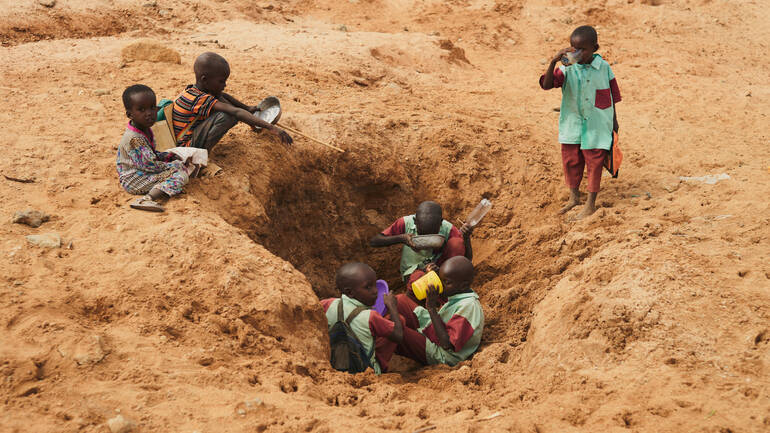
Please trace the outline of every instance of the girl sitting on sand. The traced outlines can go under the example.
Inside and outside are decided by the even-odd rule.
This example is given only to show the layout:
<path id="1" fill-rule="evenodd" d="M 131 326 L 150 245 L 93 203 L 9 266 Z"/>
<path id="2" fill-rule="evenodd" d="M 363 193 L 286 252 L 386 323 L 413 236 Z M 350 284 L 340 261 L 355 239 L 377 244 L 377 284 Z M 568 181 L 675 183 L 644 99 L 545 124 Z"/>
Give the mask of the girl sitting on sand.
<path id="1" fill-rule="evenodd" d="M 190 174 L 194 169 L 193 165 L 182 161 L 180 157 L 172 153 L 156 151 L 153 134 L 150 128 L 156 121 L 157 110 L 155 93 L 148 86 L 137 84 L 124 89 L 122 97 L 127 116 L 130 121 L 118 147 L 116 164 L 121 186 L 130 194 L 145 194 L 129 205 L 135 209 L 158 212 L 165 210 L 158 202 L 180 193 L 184 185 L 188 183 Z"/>

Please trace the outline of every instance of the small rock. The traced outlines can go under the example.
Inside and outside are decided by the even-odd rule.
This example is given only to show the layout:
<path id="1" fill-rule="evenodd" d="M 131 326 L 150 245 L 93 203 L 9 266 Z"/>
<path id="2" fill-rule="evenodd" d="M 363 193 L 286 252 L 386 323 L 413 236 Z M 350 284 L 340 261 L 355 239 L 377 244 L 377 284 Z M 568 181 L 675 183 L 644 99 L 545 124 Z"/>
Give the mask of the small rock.
<path id="1" fill-rule="evenodd" d="M 109 91 L 111 90 L 102 88 L 100 89 L 95 89 L 92 93 L 96 96 L 102 96 L 107 95 L 111 92 Z"/>
<path id="2" fill-rule="evenodd" d="M 203 366 L 207 366 L 211 365 L 214 361 L 213 357 L 209 356 L 202 356 L 198 361 L 199 364 Z"/>
<path id="3" fill-rule="evenodd" d="M 49 215 L 43 212 L 29 209 L 24 211 L 17 211 L 13 218 L 13 223 L 25 224 L 31 227 L 36 228 L 40 226 L 44 222 L 49 221 L 50 217 Z"/>
<path id="4" fill-rule="evenodd" d="M 169 15 L 169 11 L 164 9 L 162 9 L 158 11 L 158 14 L 163 17 Z"/>
<path id="5" fill-rule="evenodd" d="M 341 25 L 338 29 L 340 31 L 347 32 L 348 30 L 346 26 L 345 25 Z"/>
<path id="6" fill-rule="evenodd" d="M 79 365 L 93 365 L 99 363 L 105 358 L 109 351 L 102 337 L 98 335 L 94 335 L 89 338 L 86 338 L 79 342 L 74 348 L 72 358 Z"/>
<path id="7" fill-rule="evenodd" d="M 157 7 L 157 1 L 153 0 L 143 4 L 144 7 Z"/>
<path id="8" fill-rule="evenodd" d="M 109 428 L 112 433 L 128 433 L 132 431 L 134 427 L 134 423 L 121 415 L 117 415 L 117 416 L 108 420 L 107 424 Z"/>
<path id="9" fill-rule="evenodd" d="M 61 248 L 61 238 L 58 234 L 54 233 L 48 233 L 50 234 L 34 235 L 30 235 L 26 236 L 27 241 L 31 244 L 41 247 L 48 248 Z"/>
<path id="10" fill-rule="evenodd" d="M 38 0 L 38 4 L 39 4 L 47 8 L 51 8 L 55 6 L 56 4 L 56 0 Z"/>

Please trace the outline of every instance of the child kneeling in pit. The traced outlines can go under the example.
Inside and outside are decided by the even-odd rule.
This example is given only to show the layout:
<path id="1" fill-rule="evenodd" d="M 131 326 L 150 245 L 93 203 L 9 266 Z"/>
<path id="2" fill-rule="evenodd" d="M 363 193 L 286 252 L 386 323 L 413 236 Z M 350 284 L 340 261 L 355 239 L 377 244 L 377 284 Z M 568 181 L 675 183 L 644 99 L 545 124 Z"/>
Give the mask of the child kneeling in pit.
<path id="1" fill-rule="evenodd" d="M 180 157 L 172 153 L 156 151 L 153 133 L 150 128 L 156 121 L 157 110 L 155 93 L 148 86 L 137 84 L 125 88 L 122 97 L 127 116 L 130 120 L 118 147 L 116 162 L 120 185 L 131 194 L 144 194 L 129 206 L 135 209 L 158 212 L 163 212 L 163 207 L 157 202 L 181 193 L 184 185 L 188 183 L 190 173 L 195 167 L 187 167 Z"/>
<path id="2" fill-rule="evenodd" d="M 452 366 L 468 358 L 477 350 L 481 340 L 484 323 L 484 315 L 478 296 L 470 287 L 473 280 L 474 270 L 470 260 L 462 256 L 455 256 L 445 261 L 439 268 L 439 277 L 443 286 L 443 294 L 447 302 L 440 306 L 438 289 L 432 285 L 428 287 L 425 307 L 419 306 L 409 297 L 403 294 L 397 296 L 397 309 L 404 323 L 403 339 L 399 343 L 395 353 L 408 357 L 425 365 L 434 364 L 446 364 Z"/>
<path id="3" fill-rule="evenodd" d="M 375 271 L 369 266 L 363 263 L 348 263 L 339 268 L 336 275 L 336 287 L 342 294 L 340 298 L 323 299 L 321 303 L 325 311 L 329 330 L 339 321 L 340 313 L 340 302 L 342 309 L 342 317 L 349 325 L 368 358 L 364 360 L 374 371 L 376 375 L 387 371 L 389 362 L 395 349 L 396 343 L 402 340 L 402 322 L 397 314 L 393 314 L 393 321 L 383 318 L 378 312 L 371 309 L 377 300 L 378 294 Z M 390 312 L 397 312 L 396 299 L 392 294 L 385 294 L 384 303 Z"/>

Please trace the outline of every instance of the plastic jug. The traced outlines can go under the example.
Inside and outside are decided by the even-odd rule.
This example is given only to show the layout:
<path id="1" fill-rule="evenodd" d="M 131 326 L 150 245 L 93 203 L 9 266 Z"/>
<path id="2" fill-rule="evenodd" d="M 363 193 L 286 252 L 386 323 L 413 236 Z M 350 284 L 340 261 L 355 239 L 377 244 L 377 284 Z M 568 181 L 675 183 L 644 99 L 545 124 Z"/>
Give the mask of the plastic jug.
<path id="1" fill-rule="evenodd" d="M 438 288 L 439 293 L 443 293 L 443 285 L 438 275 L 435 271 L 430 271 L 412 283 L 412 290 L 415 296 L 419 300 L 424 300 L 427 296 L 427 290 L 429 285 L 432 285 Z"/>
<path id="2" fill-rule="evenodd" d="M 469 226 L 474 227 L 479 223 L 489 210 L 492 206 L 492 202 L 487 199 L 482 199 L 481 201 L 471 213 L 468 217 L 466 222 Z"/>

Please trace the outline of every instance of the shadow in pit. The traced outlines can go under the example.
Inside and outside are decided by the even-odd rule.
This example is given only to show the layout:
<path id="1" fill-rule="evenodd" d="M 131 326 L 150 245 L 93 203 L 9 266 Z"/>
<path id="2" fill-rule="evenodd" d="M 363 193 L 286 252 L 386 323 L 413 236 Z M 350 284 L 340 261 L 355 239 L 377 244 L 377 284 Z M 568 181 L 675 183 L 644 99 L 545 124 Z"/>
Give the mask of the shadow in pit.
<path id="1" fill-rule="evenodd" d="M 399 217 L 411 213 L 418 202 L 424 198 L 424 194 L 414 191 L 409 179 L 382 180 L 368 176 L 370 172 L 367 167 L 360 167 L 360 161 L 341 161 L 333 172 L 317 169 L 318 165 L 304 163 L 302 167 L 286 168 L 293 173 L 275 177 L 270 181 L 268 202 L 264 203 L 268 219 L 265 224 L 256 225 L 249 233 L 253 240 L 261 244 L 274 254 L 290 262 L 307 277 L 319 298 L 338 296 L 334 282 L 335 272 L 341 264 L 351 261 L 365 262 L 374 268 L 379 278 L 386 280 L 393 290 L 398 290 L 403 284 L 398 275 L 400 247 L 373 248 L 368 245 L 369 239 L 388 226 Z"/>

